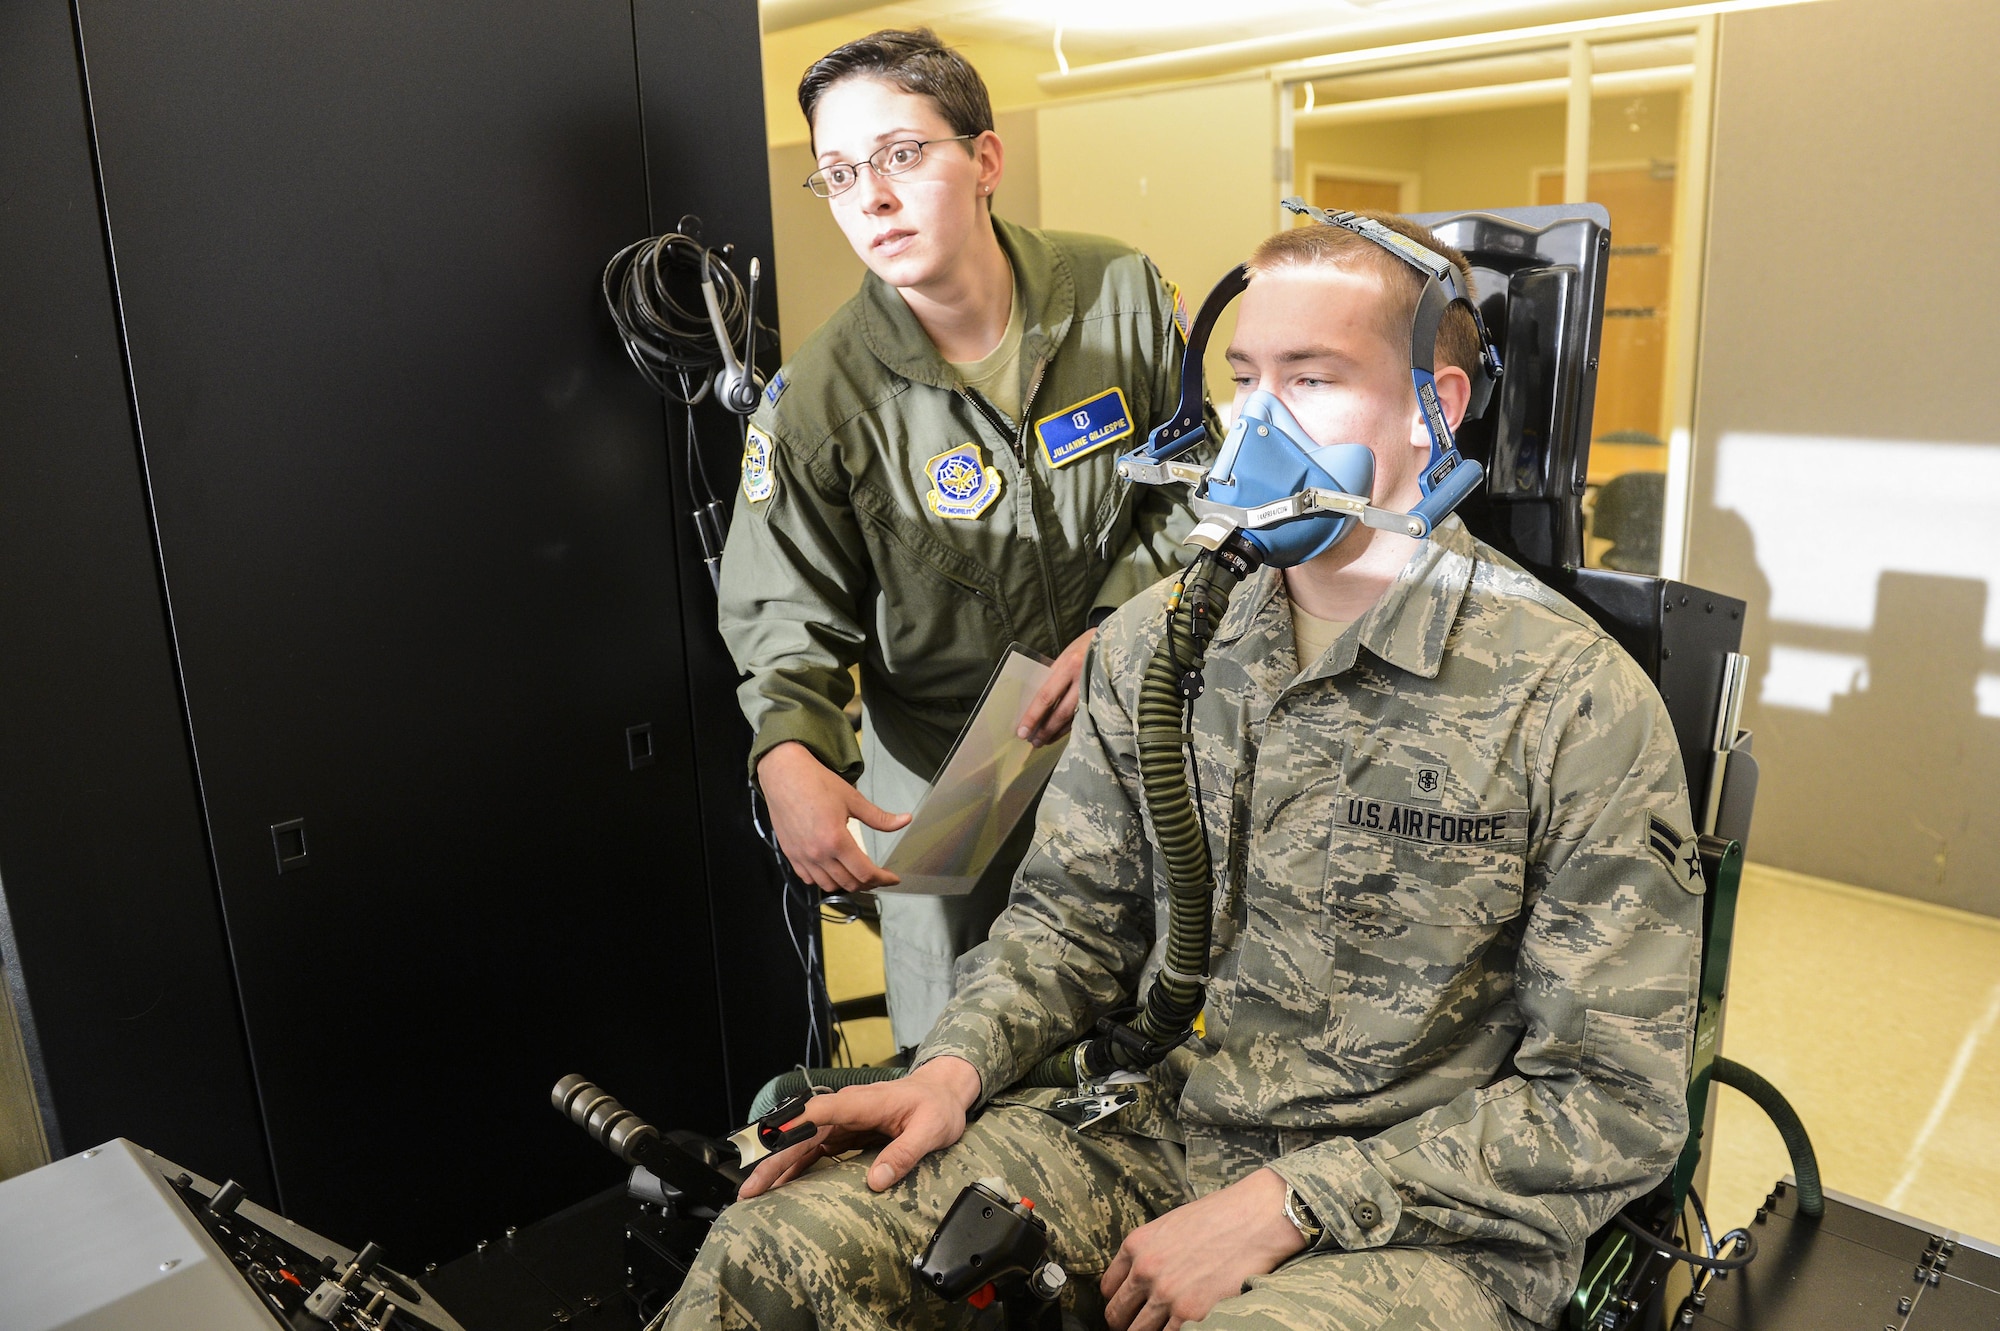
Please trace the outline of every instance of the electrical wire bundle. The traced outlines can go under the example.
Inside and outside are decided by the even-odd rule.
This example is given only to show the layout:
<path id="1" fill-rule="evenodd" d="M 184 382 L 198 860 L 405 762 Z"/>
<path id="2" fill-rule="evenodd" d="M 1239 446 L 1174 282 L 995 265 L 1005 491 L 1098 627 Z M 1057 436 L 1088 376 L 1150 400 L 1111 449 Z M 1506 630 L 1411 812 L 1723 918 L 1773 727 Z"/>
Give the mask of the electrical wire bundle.
<path id="1" fill-rule="evenodd" d="M 847 894 L 825 897 L 817 889 L 794 872 L 777 838 L 763 794 L 754 779 L 749 783 L 753 829 L 772 855 L 781 877 L 781 907 L 790 944 L 804 976 L 808 1026 L 801 1068 L 821 1069 L 853 1065 L 844 1027 L 836 1011 L 827 985 L 824 959 L 820 951 L 819 924 L 852 924 L 863 917 L 853 909 L 843 909 Z M 828 1033 L 833 1039 L 832 1049 L 825 1044 Z"/>

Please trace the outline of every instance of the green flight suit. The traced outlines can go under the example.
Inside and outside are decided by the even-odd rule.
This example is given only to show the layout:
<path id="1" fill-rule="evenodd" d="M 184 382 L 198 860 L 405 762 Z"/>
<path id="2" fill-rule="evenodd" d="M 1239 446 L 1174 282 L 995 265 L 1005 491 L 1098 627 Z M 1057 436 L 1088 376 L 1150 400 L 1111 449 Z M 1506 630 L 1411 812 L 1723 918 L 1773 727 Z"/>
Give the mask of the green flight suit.
<path id="1" fill-rule="evenodd" d="M 878 1196 L 849 1161 L 724 1212 L 679 1297 L 671 1327 L 969 1326 L 970 1315 L 913 1287 L 907 1263 L 965 1182 L 996 1173 L 1034 1200 L 1072 1277 L 1065 1304 L 1089 1325 L 1102 1319 L 1095 1282 L 1134 1226 L 1269 1165 L 1299 1191 L 1325 1227 L 1324 1240 L 1198 1324 L 1233 1331 L 1315 1326 L 1340 1331 L 1511 1331 L 1555 1323 L 1577 1278 L 1584 1240 L 1670 1169 L 1684 1138 L 1702 892 L 1678 748 L 1659 694 L 1595 622 L 1448 519 L 1373 608 L 1302 669 L 1281 574 L 1267 568 L 1239 587 L 1213 641 L 1192 727 L 1202 806 L 1218 880 L 1204 1032 L 1155 1070 L 1136 1105 L 1078 1134 L 1044 1111 L 1058 1092 L 1008 1087 L 1039 1060 L 1145 990 L 1163 952 L 1168 902 L 1140 795 L 1134 717 L 1141 675 L 1162 630 L 1167 587 L 1146 591 L 1105 623 L 1093 647 L 1073 736 L 1041 807 L 1035 842 L 988 942 L 962 960 L 960 986 L 916 1058 L 957 1055 L 980 1071 L 983 1103 L 966 1137 Z"/>
<path id="2" fill-rule="evenodd" d="M 1175 568 L 1191 517 L 1176 496 L 1116 479 L 1115 455 L 1140 443 L 1177 400 L 1182 345 L 1174 295 L 1144 255 L 1106 238 L 1032 230 L 994 219 L 1024 306 L 1022 420 L 1014 424 L 961 384 L 897 292 L 871 273 L 859 293 L 812 335 L 773 381 L 753 422 L 721 575 L 720 630 L 745 680 L 738 697 L 755 734 L 751 764 L 780 742 L 799 741 L 889 811 L 913 809 L 941 765 L 1006 647 L 1015 641 L 1053 657 L 1086 627 L 1092 608 L 1115 606 Z M 891 1018 L 899 1046 L 917 1043 L 950 993 L 953 960 L 984 937 L 1033 830 L 1027 823 L 969 897 L 880 896 Z M 859 741 L 840 710 L 853 693 L 848 667 L 859 663 L 865 724 Z M 864 845 L 880 864 L 895 837 L 869 832 Z"/>

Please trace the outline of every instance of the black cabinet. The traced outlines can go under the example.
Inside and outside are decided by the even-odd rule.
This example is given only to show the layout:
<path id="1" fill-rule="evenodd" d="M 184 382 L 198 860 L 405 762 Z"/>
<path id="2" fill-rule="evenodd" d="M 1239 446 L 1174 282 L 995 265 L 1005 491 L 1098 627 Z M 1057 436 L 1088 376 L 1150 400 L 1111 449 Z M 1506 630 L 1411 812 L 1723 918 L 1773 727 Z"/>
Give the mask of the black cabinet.
<path id="1" fill-rule="evenodd" d="M 184 700 L 181 839 L 200 838 L 205 906 L 225 938 L 279 1200 L 296 1219 L 351 1242 L 374 1236 L 411 1267 L 575 1199 L 616 1169 L 548 1110 L 548 1086 L 581 1070 L 662 1121 L 720 1127 L 731 1115 L 724 1027 L 746 1086 L 775 1070 L 806 1018 L 767 982 L 790 959 L 766 862 L 740 819 L 744 734 L 704 572 L 692 558 L 660 403 L 626 363 L 596 292 L 602 263 L 666 212 L 714 210 L 708 234 L 770 257 L 756 24 L 748 5 L 517 1 L 270 6 L 206 0 L 171 7 L 79 0 L 77 21 L 108 234 L 92 216 L 68 219 L 98 250 L 95 300 L 105 301 L 107 252 L 133 403 L 122 447 L 149 500 L 126 527 L 157 534 L 156 621 L 141 628 Z M 692 68 L 714 84 L 694 152 L 650 123 Z M 36 1017 L 43 1006 L 19 903 L 51 889 L 6 877 Z M 765 976 L 749 1005 L 724 1012 L 717 977 Z M 649 725 L 652 762 L 633 763 L 628 730 Z M 711 422 L 723 468 L 734 476 L 728 424 Z M 726 179 L 707 175 L 701 153 L 731 163 Z"/>

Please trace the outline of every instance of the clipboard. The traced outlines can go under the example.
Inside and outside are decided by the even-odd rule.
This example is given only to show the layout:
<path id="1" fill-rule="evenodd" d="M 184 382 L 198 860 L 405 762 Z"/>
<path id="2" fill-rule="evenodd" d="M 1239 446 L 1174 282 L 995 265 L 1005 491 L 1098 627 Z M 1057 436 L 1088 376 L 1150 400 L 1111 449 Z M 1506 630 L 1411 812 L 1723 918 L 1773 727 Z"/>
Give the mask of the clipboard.
<path id="1" fill-rule="evenodd" d="M 970 720 L 955 741 L 948 757 L 882 866 L 900 877 L 900 884 L 875 888 L 875 892 L 926 895 L 964 895 L 973 889 L 1039 794 L 1066 748 L 1068 735 L 1038 748 L 1015 734 L 1029 704 L 1050 673 L 1053 661 L 1015 642 L 1003 654 Z"/>

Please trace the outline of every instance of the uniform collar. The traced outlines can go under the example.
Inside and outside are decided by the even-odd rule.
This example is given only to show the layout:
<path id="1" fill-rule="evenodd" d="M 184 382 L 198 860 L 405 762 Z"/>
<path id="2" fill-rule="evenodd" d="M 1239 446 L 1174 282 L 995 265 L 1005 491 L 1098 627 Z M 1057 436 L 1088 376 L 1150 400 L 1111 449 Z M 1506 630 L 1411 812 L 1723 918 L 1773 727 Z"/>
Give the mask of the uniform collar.
<path id="1" fill-rule="evenodd" d="M 1033 364 L 1050 358 L 1069 331 L 1075 313 L 1075 285 L 1067 260 L 1037 231 L 995 217 L 991 219 L 999 242 L 1013 267 L 1017 298 L 1024 301 L 1023 362 Z M 864 278 L 860 304 L 863 336 L 870 350 L 887 369 L 905 379 L 955 393 L 962 386 L 897 290 L 870 271 Z"/>
<path id="2" fill-rule="evenodd" d="M 1441 667 L 1446 641 L 1470 583 L 1475 559 L 1473 538 L 1456 516 L 1446 518 L 1418 548 L 1383 595 L 1358 623 L 1343 633 L 1310 678 L 1338 675 L 1351 668 L 1361 646 L 1390 664 L 1424 678 L 1435 678 Z M 1279 594 L 1283 586 L 1282 571 L 1267 566 L 1234 598 L 1215 636 L 1218 647 L 1243 639 L 1244 648 L 1233 655 L 1265 657 L 1295 652 L 1289 599 Z"/>

